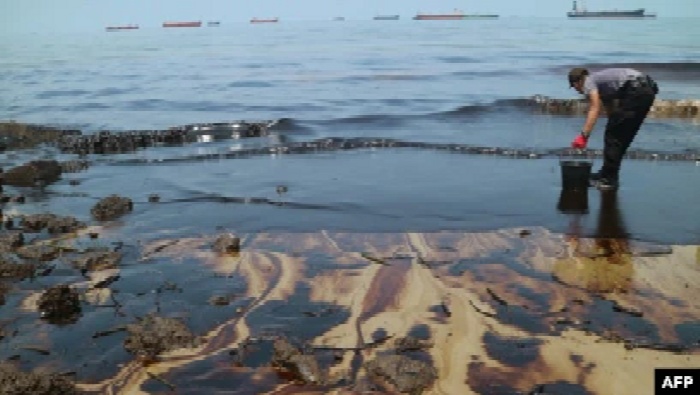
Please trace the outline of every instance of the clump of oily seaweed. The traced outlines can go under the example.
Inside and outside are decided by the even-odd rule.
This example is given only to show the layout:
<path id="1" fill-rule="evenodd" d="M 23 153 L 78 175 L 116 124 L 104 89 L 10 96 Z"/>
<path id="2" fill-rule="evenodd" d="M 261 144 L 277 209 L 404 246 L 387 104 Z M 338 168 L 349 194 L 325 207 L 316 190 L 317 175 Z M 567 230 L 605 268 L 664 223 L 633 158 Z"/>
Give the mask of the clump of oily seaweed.
<path id="1" fill-rule="evenodd" d="M 132 211 L 133 209 L 133 203 L 131 199 L 115 195 L 111 195 L 101 200 L 91 209 L 91 213 L 96 220 L 103 221 L 114 220 Z"/>
<path id="2" fill-rule="evenodd" d="M 140 319 L 137 323 L 127 325 L 128 336 L 125 341 L 124 346 L 127 351 L 139 357 L 145 362 L 154 361 L 160 353 L 182 348 L 196 347 L 199 343 L 198 339 L 192 334 L 185 324 L 178 320 L 173 318 L 162 317 L 152 314 L 150 314 Z"/>
<path id="3" fill-rule="evenodd" d="M 320 368 L 317 360 L 314 355 L 306 354 L 299 348 L 295 346 L 286 338 L 279 338 L 274 341 L 274 353 L 272 361 L 273 366 L 281 368 L 288 372 L 298 381 L 308 383 L 323 384 L 326 380 L 326 375 Z"/>
<path id="4" fill-rule="evenodd" d="M 419 394 L 432 386 L 437 377 L 437 372 L 433 367 L 424 362 L 410 358 L 404 355 L 390 355 L 379 355 L 375 359 L 366 363 L 365 367 L 372 381 L 379 383 L 388 382 L 397 390 L 402 393 Z"/>
<path id="5" fill-rule="evenodd" d="M 65 133 L 59 129 L 36 125 L 31 125 L 10 121 L 11 122 L 0 121 L 0 151 L 20 149 L 33 148 L 40 144 L 57 142 Z"/>
<path id="6" fill-rule="evenodd" d="M 0 362 L 0 394 L 10 394 L 55 395 L 59 394 L 64 395 L 80 394 L 73 383 L 65 377 L 57 374 L 26 372 L 22 372 L 9 363 Z"/>
<path id="7" fill-rule="evenodd" d="M 41 295 L 37 304 L 38 308 L 41 313 L 42 318 L 54 324 L 69 324 L 77 321 L 81 313 L 81 309 L 80 300 L 78 292 L 67 285 L 57 285 L 48 289 Z"/>

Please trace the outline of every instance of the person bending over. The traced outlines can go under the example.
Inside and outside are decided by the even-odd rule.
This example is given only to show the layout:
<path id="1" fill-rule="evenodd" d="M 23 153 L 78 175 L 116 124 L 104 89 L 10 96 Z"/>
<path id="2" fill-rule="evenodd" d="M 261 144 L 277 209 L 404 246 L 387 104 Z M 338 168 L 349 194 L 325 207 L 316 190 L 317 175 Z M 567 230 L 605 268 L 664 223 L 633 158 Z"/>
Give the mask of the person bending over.
<path id="1" fill-rule="evenodd" d="M 601 190 L 614 190 L 618 188 L 621 162 L 626 151 L 634 139 L 654 102 L 658 89 L 656 82 L 649 76 L 639 71 L 629 68 L 610 68 L 590 73 L 586 68 L 574 68 L 568 74 L 569 86 L 580 93 L 588 96 L 590 104 L 585 123 L 580 133 L 571 144 L 573 148 L 582 149 L 586 148 L 589 137 L 601 112 L 601 108 L 605 107 L 608 118 L 607 124 L 605 128 L 603 162 L 600 171 L 591 175 L 591 182 Z"/>

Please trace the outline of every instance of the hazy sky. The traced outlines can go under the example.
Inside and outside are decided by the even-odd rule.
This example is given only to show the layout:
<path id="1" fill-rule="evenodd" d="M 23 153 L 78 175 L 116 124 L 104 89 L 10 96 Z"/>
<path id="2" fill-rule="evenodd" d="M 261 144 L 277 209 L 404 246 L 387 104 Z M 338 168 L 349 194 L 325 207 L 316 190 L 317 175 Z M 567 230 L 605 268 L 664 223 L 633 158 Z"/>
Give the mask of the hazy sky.
<path id="1" fill-rule="evenodd" d="M 105 25 L 135 23 L 143 27 L 157 27 L 164 20 L 219 20 L 224 24 L 228 22 L 244 22 L 253 17 L 279 17 L 281 21 L 306 20 L 329 20 L 336 16 L 343 16 L 347 19 L 369 19 L 376 14 L 400 14 L 402 19 L 408 20 L 417 12 L 448 12 L 458 7 L 468 13 L 496 13 L 502 16 L 535 16 L 564 18 L 566 12 L 571 8 L 572 0 L 489 0 L 485 1 L 467 0 L 0 0 L 0 32 L 30 31 L 81 30 L 102 29 Z M 660 17 L 672 17 L 685 16 L 700 17 L 700 0 L 581 0 L 591 9 L 624 9 L 645 8 L 649 11 L 658 13 Z"/>

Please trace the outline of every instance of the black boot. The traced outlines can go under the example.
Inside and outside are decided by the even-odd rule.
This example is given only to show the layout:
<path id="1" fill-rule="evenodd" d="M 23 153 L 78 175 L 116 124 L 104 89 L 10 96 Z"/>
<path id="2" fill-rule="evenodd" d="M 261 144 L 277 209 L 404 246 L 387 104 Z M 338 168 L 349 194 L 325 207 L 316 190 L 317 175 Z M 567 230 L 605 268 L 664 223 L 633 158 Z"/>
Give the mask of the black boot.
<path id="1" fill-rule="evenodd" d="M 602 177 L 601 174 L 600 170 L 599 172 L 593 173 L 590 174 L 589 179 L 590 186 L 595 187 Z"/>
<path id="2" fill-rule="evenodd" d="M 597 181 L 596 185 L 597 189 L 601 190 L 602 191 L 606 191 L 617 190 L 619 187 L 619 182 L 617 177 L 602 177 Z"/>

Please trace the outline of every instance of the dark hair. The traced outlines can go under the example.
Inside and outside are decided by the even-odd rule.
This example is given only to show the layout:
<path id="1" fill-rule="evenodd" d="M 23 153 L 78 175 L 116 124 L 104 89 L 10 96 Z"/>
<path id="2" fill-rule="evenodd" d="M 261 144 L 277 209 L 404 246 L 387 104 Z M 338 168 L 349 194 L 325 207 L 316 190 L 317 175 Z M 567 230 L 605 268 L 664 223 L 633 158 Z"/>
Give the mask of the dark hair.
<path id="1" fill-rule="evenodd" d="M 584 78 L 584 77 L 589 75 L 589 71 L 585 68 L 575 68 L 571 69 L 568 75 L 568 79 L 570 86 L 572 86 L 577 82 Z"/>

